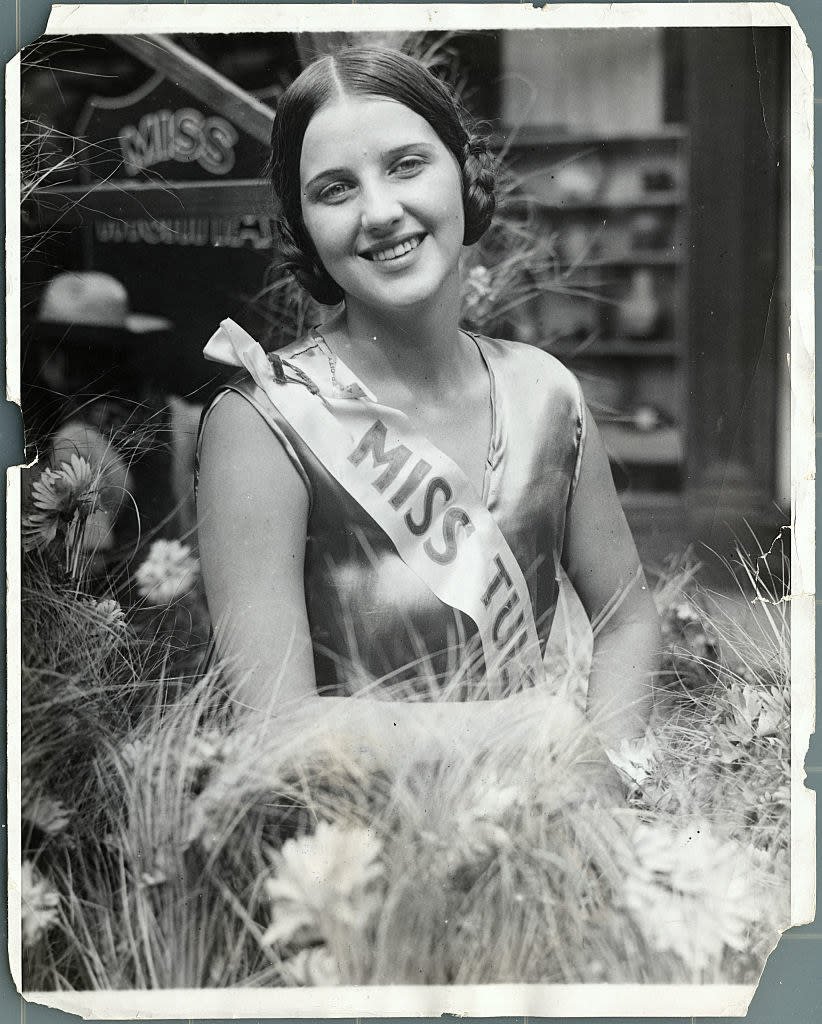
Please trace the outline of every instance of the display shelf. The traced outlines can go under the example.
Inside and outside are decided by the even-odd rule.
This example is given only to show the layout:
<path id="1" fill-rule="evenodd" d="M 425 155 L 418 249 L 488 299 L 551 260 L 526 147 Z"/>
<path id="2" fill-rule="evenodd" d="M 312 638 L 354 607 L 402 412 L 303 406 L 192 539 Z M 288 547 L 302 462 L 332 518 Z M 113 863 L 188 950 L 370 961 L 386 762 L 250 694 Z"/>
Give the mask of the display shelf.
<path id="1" fill-rule="evenodd" d="M 554 200 L 532 196 L 524 197 L 513 196 L 506 198 L 505 205 L 512 208 L 533 207 L 539 210 L 560 214 L 578 214 L 582 212 L 613 212 L 649 209 L 661 209 L 678 208 L 687 204 L 684 195 L 678 191 L 648 192 L 634 197 L 609 198 L 605 195 L 588 200 L 570 199 L 560 199 Z"/>
<path id="2" fill-rule="evenodd" d="M 628 490 L 620 495 L 621 504 L 627 513 L 632 513 L 653 511 L 681 518 L 683 511 L 683 499 L 681 495 L 675 492 L 644 489 Z"/>
<path id="3" fill-rule="evenodd" d="M 604 446 L 608 454 L 612 459 L 628 465 L 647 466 L 677 465 L 683 462 L 684 449 L 681 431 L 678 427 L 665 427 L 652 431 L 641 431 L 635 428 L 615 423 L 601 422 L 599 428 Z"/>
<path id="4" fill-rule="evenodd" d="M 629 253 L 609 255 L 584 259 L 573 263 L 559 263 L 560 271 L 628 267 L 674 267 L 685 263 L 685 257 L 672 252 L 638 251 Z"/>
<path id="5" fill-rule="evenodd" d="M 636 340 L 614 339 L 598 339 L 594 341 L 560 339 L 545 347 L 547 351 L 561 358 L 570 360 L 600 358 L 641 359 L 676 359 L 682 354 L 681 345 L 675 340 L 660 339 Z"/>
<path id="6" fill-rule="evenodd" d="M 548 126 L 525 126 L 513 128 L 496 136 L 493 141 L 496 149 L 511 151 L 542 146 L 554 149 L 562 147 L 633 147 L 645 144 L 674 143 L 681 142 L 687 139 L 689 134 L 687 127 L 681 124 L 668 124 L 649 132 L 608 133 L 564 129 Z"/>
<path id="7" fill-rule="evenodd" d="M 625 492 L 642 507 L 654 494 L 680 496 L 687 480 L 688 392 L 687 318 L 689 190 L 688 129 L 678 123 L 642 133 L 613 133 L 538 127 L 518 128 L 503 134 L 500 146 L 529 195 L 506 200 L 527 210 L 539 226 L 555 238 L 557 275 L 567 285 L 580 281 L 573 292 L 545 296 L 539 309 L 539 336 L 556 340 L 544 346 L 582 376 L 589 371 L 597 376 L 596 390 L 612 396 L 601 404 L 617 414 L 601 424 L 602 439 L 615 467 L 619 465 Z M 632 412 L 645 406 L 656 408 L 665 425 L 646 432 L 628 424 Z"/>

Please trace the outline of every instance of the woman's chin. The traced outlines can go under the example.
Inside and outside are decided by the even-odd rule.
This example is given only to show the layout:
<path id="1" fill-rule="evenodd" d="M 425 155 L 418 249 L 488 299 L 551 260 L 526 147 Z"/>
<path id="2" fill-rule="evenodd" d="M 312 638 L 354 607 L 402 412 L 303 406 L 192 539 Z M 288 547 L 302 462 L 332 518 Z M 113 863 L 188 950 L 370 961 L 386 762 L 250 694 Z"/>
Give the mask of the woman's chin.
<path id="1" fill-rule="evenodd" d="M 359 301 L 383 315 L 392 313 L 405 314 L 414 312 L 423 313 L 428 309 L 440 305 L 448 292 L 448 283 L 442 280 L 437 281 L 404 279 L 400 274 L 393 279 L 388 279 L 369 295 L 361 294 Z"/>

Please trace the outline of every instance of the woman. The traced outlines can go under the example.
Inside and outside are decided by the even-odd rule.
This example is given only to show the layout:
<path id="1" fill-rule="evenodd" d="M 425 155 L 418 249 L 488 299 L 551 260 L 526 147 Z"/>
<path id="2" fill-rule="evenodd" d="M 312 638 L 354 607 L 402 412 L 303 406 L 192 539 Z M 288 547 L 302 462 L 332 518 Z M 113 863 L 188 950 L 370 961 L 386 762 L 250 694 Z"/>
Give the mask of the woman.
<path id="1" fill-rule="evenodd" d="M 658 647 L 657 616 L 614 487 L 605 453 L 576 381 L 553 357 L 533 347 L 473 336 L 459 328 L 461 251 L 486 231 L 494 211 L 493 161 L 484 141 L 470 130 L 446 88 L 412 58 L 386 49 L 351 49 L 313 62 L 282 96 L 273 133 L 273 185 L 280 206 L 284 254 L 293 273 L 319 302 L 342 307 L 310 335 L 268 359 L 243 330 L 226 320 L 210 342 L 205 355 L 247 369 L 209 408 L 202 430 L 198 506 L 203 573 L 219 651 L 232 667 L 240 702 L 268 714 L 290 703 L 343 697 L 379 681 L 374 695 L 423 695 L 432 687 L 462 701 L 341 701 L 352 729 L 383 723 L 438 722 L 462 736 L 499 711 L 481 696 L 526 701 L 537 678 L 557 599 L 559 566 L 564 566 L 591 619 L 601 617 L 589 686 L 589 709 L 606 748 L 644 734 Z"/>

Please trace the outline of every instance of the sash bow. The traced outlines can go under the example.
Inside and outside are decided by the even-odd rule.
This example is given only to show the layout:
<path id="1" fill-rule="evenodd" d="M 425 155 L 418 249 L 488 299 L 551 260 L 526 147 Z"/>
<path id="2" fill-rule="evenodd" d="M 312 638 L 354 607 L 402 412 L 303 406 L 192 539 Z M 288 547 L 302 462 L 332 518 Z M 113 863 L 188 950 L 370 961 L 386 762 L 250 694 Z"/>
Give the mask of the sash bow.
<path id="1" fill-rule="evenodd" d="M 313 394 L 325 397 L 375 400 L 374 396 L 347 370 L 347 374 L 351 379 L 345 383 L 334 379 L 334 374 L 311 374 L 292 360 L 282 358 L 277 352 L 266 354 L 261 345 L 242 328 L 230 319 L 225 319 L 203 349 L 205 359 L 229 366 L 246 369 L 254 381 L 264 390 L 272 380 L 278 384 L 296 383 L 304 385 Z M 341 365 L 335 360 L 337 367 Z"/>

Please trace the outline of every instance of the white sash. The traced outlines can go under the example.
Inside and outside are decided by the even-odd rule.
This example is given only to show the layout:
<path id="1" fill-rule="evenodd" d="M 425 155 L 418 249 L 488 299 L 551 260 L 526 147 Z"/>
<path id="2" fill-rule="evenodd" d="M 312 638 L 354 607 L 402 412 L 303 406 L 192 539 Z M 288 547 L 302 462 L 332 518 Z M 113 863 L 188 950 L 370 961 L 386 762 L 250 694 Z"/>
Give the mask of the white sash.
<path id="1" fill-rule="evenodd" d="M 334 367 L 334 384 L 329 384 L 327 358 L 316 361 L 295 354 L 289 361 L 267 353 L 241 326 L 226 318 L 209 341 L 203 353 L 209 360 L 245 368 L 282 416 L 289 422 L 328 471 L 385 531 L 405 563 L 441 601 L 469 615 L 477 627 L 483 649 L 489 693 L 500 695 L 542 680 L 544 670 L 529 592 L 521 568 L 492 516 L 461 469 L 412 426 L 408 418 L 398 410 L 379 404 L 348 368 L 338 361 Z"/>

